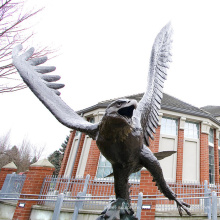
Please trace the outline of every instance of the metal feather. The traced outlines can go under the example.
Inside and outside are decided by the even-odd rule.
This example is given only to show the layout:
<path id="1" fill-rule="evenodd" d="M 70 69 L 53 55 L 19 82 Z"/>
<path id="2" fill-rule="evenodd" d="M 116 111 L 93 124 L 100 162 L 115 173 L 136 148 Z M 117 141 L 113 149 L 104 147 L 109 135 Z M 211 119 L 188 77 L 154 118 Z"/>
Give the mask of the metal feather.
<path id="1" fill-rule="evenodd" d="M 148 77 L 148 86 L 146 91 L 144 95 L 137 106 L 136 113 L 134 113 L 134 117 L 140 117 L 141 125 L 142 129 L 148 132 L 145 132 L 145 139 L 147 140 L 149 136 L 153 140 L 153 134 L 158 125 L 159 119 L 159 112 L 158 112 L 161 107 L 161 100 L 163 96 L 163 90 L 164 82 L 167 77 L 167 70 L 171 61 L 172 35 L 172 28 L 170 23 L 163 28 L 157 36 L 154 43 L 152 50 L 150 61 L 150 65 Z M 149 140 L 147 144 L 149 147 Z"/>
<path id="2" fill-rule="evenodd" d="M 52 66 L 37 66 L 46 62 L 47 58 L 46 57 L 40 58 L 30 59 L 34 52 L 34 47 L 19 56 L 19 53 L 22 49 L 22 45 L 19 45 L 14 48 L 12 52 L 13 62 L 23 80 L 32 91 L 37 97 L 54 116 L 57 120 L 67 127 L 83 132 L 87 134 L 95 140 L 97 136 L 99 123 L 93 124 L 85 120 L 80 116 L 73 110 L 59 97 L 60 92 L 56 90 L 64 87 L 64 84 L 54 83 L 50 82 L 56 81 L 61 77 L 57 76 L 45 76 L 41 74 L 49 73 L 55 70 L 56 68 Z"/>

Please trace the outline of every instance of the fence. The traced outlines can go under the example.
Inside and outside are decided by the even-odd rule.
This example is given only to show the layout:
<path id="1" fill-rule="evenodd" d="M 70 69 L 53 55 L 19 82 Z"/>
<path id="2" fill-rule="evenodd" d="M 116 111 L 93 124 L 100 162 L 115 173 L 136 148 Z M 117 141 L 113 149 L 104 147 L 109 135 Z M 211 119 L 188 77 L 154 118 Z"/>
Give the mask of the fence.
<path id="1" fill-rule="evenodd" d="M 0 193 L 0 198 L 4 197 L 8 197 L 19 198 L 21 192 L 26 176 L 27 175 L 10 174 L 9 173 L 6 177 Z"/>
<path id="2" fill-rule="evenodd" d="M 79 193 L 84 191 L 83 190 L 86 182 L 86 178 L 79 179 L 69 178 L 54 177 L 48 176 L 44 180 L 41 190 L 41 195 L 45 195 L 50 196 L 50 199 L 54 198 L 54 201 L 45 202 L 47 201 L 41 201 L 37 204 L 42 205 L 55 206 L 55 202 L 58 194 L 64 193 L 65 201 L 63 204 L 63 207 L 72 207 L 76 204 L 72 199 L 79 197 Z M 87 185 L 87 189 L 84 196 L 83 208 L 89 210 L 103 210 L 106 205 L 112 200 L 115 199 L 114 187 L 114 183 L 112 178 L 107 178 L 100 180 L 88 180 Z M 139 192 L 139 180 L 133 179 L 130 185 L 131 205 L 133 209 L 137 209 L 137 199 Z"/>
<path id="3" fill-rule="evenodd" d="M 113 179 L 97 180 L 90 180 L 89 175 L 85 178 L 78 179 L 70 178 L 65 178 L 49 176 L 45 178 L 39 195 L 22 195 L 26 198 L 19 198 L 26 175 L 8 174 L 6 178 L 0 194 L 0 199 L 3 200 L 27 200 L 35 200 L 40 205 L 52 206 L 55 211 L 53 220 L 55 220 L 59 214 L 61 207 L 70 207 L 74 209 L 73 219 L 77 219 L 77 216 L 80 209 L 93 210 L 103 210 L 108 203 L 115 198 L 114 195 L 114 184 Z M 211 211 L 214 220 L 217 215 L 217 211 L 220 211 L 220 185 L 211 186 L 210 187 L 206 180 L 204 184 L 196 184 L 190 183 L 186 184 L 174 183 L 169 184 L 181 200 L 183 200 L 191 205 L 190 211 L 193 212 L 206 213 L 209 219 L 211 219 Z M 142 201 L 149 201 L 156 200 L 156 212 L 177 212 L 176 204 L 172 201 L 167 200 L 158 190 L 157 195 L 142 195 L 140 192 L 139 180 L 133 180 L 130 184 L 131 205 L 140 220 L 140 215 L 142 208 Z M 28 199 L 29 196 L 32 196 L 32 199 Z"/>
<path id="4" fill-rule="evenodd" d="M 62 203 L 63 207 L 75 207 L 77 214 L 79 209 L 94 210 L 103 210 L 106 205 L 112 200 L 115 199 L 114 194 L 114 186 L 113 179 L 95 180 L 91 180 L 83 178 L 81 179 L 68 178 L 52 177 L 46 177 L 41 190 L 41 194 L 45 196 L 49 196 L 50 201 L 46 201 L 42 200 L 37 204 L 41 204 L 49 205 L 54 207 L 57 199 L 61 201 L 56 204 Z M 211 216 L 211 191 L 215 190 L 217 194 L 220 193 L 220 186 L 216 186 L 211 188 L 208 187 L 207 180 L 204 184 L 184 183 L 171 183 L 169 184 L 173 191 L 183 200 L 191 206 L 190 211 L 194 213 L 203 213 L 207 215 L 207 216 Z M 156 211 L 164 213 L 165 212 L 177 212 L 177 208 L 175 202 L 167 200 L 163 195 L 163 194 L 158 191 L 156 195 L 143 195 L 139 194 L 140 190 L 139 181 L 135 179 L 131 184 L 130 191 L 131 205 L 134 210 L 136 210 L 139 216 L 138 211 L 140 211 L 142 207 L 142 201 L 156 200 Z M 220 199 L 218 199 L 217 204 L 217 208 L 220 208 L 219 205 Z M 137 206 L 138 200 L 140 204 Z"/>
<path id="5" fill-rule="evenodd" d="M 208 186 L 206 180 L 205 184 L 196 184 L 191 182 L 187 183 L 169 183 L 169 185 L 176 194 L 179 197 L 184 198 L 184 202 L 190 204 L 190 209 L 191 211 L 196 213 L 200 212 L 204 212 L 205 202 L 206 200 L 203 198 L 208 195 L 207 194 Z M 164 212 L 177 211 L 176 205 L 174 201 L 167 200 L 161 199 L 165 196 L 159 191 L 157 191 L 156 198 L 162 198 L 157 201 L 156 210 L 159 212 Z"/>

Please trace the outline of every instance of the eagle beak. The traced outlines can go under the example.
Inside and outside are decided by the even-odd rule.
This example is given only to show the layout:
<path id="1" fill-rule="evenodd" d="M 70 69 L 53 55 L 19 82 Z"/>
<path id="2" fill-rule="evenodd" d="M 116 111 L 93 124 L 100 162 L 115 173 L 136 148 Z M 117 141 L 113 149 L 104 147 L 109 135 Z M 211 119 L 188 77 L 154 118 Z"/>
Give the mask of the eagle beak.
<path id="1" fill-rule="evenodd" d="M 135 100 L 128 100 L 125 106 L 124 106 L 120 109 L 118 111 L 119 114 L 124 117 L 128 119 L 132 119 L 131 118 L 133 114 L 134 109 L 138 108 L 137 107 L 137 101 Z"/>
<path id="2" fill-rule="evenodd" d="M 134 100 L 130 100 L 131 105 L 135 106 L 134 107 L 135 110 L 137 108 L 137 104 L 138 104 L 136 100 L 132 99 Z"/>

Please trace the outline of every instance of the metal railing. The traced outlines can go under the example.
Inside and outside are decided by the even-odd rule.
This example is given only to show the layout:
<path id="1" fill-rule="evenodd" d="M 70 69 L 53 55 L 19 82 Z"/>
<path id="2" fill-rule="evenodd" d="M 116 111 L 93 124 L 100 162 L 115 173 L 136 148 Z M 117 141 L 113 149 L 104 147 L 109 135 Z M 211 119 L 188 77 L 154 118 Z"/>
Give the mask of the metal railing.
<path id="1" fill-rule="evenodd" d="M 207 194 L 208 190 L 207 185 L 207 180 L 206 183 L 205 181 L 206 185 L 205 184 L 191 183 L 193 182 L 185 183 L 169 183 L 169 185 L 178 197 L 184 197 L 184 202 L 189 203 L 191 207 L 190 208 L 191 211 L 196 213 L 197 212 L 204 212 L 205 202 L 206 200 L 203 198 L 208 195 Z M 164 212 L 177 211 L 176 205 L 174 201 L 162 199 L 157 201 L 156 207 L 156 211 L 160 212 Z M 158 190 L 155 196 L 157 198 L 165 198 L 163 194 Z"/>
<path id="2" fill-rule="evenodd" d="M 71 202 L 75 204 L 73 208 L 74 208 L 72 218 L 70 219 L 74 220 L 78 220 L 77 219 L 79 212 L 82 208 L 83 203 L 85 202 L 86 196 L 84 196 L 85 191 L 86 193 L 86 188 L 84 188 L 84 191 L 76 197 L 71 197 L 64 195 L 66 194 L 61 193 L 58 195 L 54 196 L 46 196 L 34 194 L 20 194 L 23 198 L 19 198 L 19 203 L 21 204 L 22 202 L 29 201 L 33 201 L 40 202 L 44 201 L 49 202 L 54 202 L 55 200 L 55 206 L 53 209 L 53 213 L 52 220 L 58 220 L 62 208 L 65 202 Z M 138 197 L 138 199 L 131 199 L 131 201 L 133 201 L 137 202 L 137 210 L 136 215 L 138 218 L 140 220 L 142 207 L 142 193 L 140 193 Z M 109 203 L 109 199 L 104 197 L 99 198 L 95 196 L 94 196 L 90 198 L 94 200 L 94 201 L 103 202 Z M 11 200 L 18 200 L 17 198 L 12 198 L 3 197 L 5 198 L 0 198 L 0 200 L 6 201 Z"/>
<path id="3" fill-rule="evenodd" d="M 84 200 L 82 208 L 89 210 L 103 210 L 104 208 L 110 201 L 115 199 L 114 187 L 114 183 L 112 178 L 98 179 L 93 180 L 87 179 L 89 175 L 85 178 L 77 179 L 73 178 L 69 178 L 53 177 L 49 176 L 45 178 L 42 186 L 40 194 L 45 196 L 45 195 L 49 196 L 55 200 L 53 201 L 41 201 L 37 203 L 40 205 L 55 206 L 55 203 L 57 195 L 63 193 L 65 198 L 64 200 L 63 207 L 74 207 L 75 203 L 72 199 L 81 196 L 81 193 L 84 192 Z M 138 180 L 133 180 L 130 184 L 130 193 L 131 197 L 137 197 L 139 192 L 140 185 Z M 138 203 L 132 200 L 132 209 L 136 209 Z M 85 186 L 87 187 L 86 193 L 84 190 Z"/>
<path id="4" fill-rule="evenodd" d="M 40 205 L 51 206 L 56 211 L 61 209 L 61 207 L 69 207 L 75 210 L 74 211 L 75 219 L 81 209 L 102 211 L 111 200 L 115 199 L 114 192 L 114 183 L 112 178 L 99 180 L 90 180 L 89 175 L 85 178 L 78 179 L 72 178 L 65 178 L 49 176 L 45 178 L 39 195 L 26 195 L 20 193 L 25 180 L 26 175 L 8 174 L 6 178 L 0 194 L 0 200 L 22 200 L 34 200 Z M 205 212 L 209 219 L 211 219 L 211 211 L 215 217 L 218 210 L 220 213 L 220 185 L 209 185 L 206 180 L 204 184 L 184 183 L 169 183 L 169 184 L 178 197 L 191 205 L 190 211 L 197 213 Z M 134 180 L 129 184 L 131 185 L 130 189 L 131 207 L 137 212 L 137 216 L 139 216 L 142 208 L 142 202 L 154 201 L 156 212 L 177 212 L 176 204 L 174 202 L 167 199 L 158 191 L 155 195 L 142 195 L 140 192 L 140 187 L 139 180 Z"/>
<path id="5" fill-rule="evenodd" d="M 65 202 L 74 202 L 75 206 L 73 211 L 72 220 L 77 220 L 78 215 L 79 211 L 82 207 L 83 203 L 85 202 L 86 196 L 80 195 L 77 197 L 71 197 L 66 196 L 62 193 L 56 196 L 46 196 L 45 196 L 33 194 L 22 194 L 20 195 L 24 198 L 19 198 L 19 203 L 22 203 L 24 201 L 37 201 L 35 202 L 44 201 L 49 202 L 54 201 L 54 197 L 55 197 L 55 202 L 54 212 L 52 218 L 52 220 L 58 220 L 59 218 L 60 212 L 62 207 Z M 207 215 L 208 219 L 217 220 L 218 202 L 217 202 L 220 198 L 214 190 L 211 194 L 210 192 L 207 197 L 200 197 L 202 196 L 196 197 L 180 197 L 179 199 L 183 200 L 187 199 L 188 200 L 192 200 L 196 198 L 202 199 L 205 200 L 205 199 L 209 200 L 209 202 L 206 208 L 207 208 Z M 137 199 L 131 199 L 131 201 L 133 201 L 137 202 L 137 204 L 136 217 L 140 220 L 141 218 L 141 210 L 145 207 L 141 204 L 144 202 L 148 202 L 147 203 L 151 201 L 157 202 L 158 201 L 165 201 L 168 199 L 166 198 L 152 198 L 156 195 L 149 196 L 143 195 L 140 192 Z M 109 202 L 109 200 L 103 197 L 102 198 L 98 198 L 95 196 L 91 198 L 95 201 Z M 0 199 L 3 200 L 18 200 L 18 198 L 6 197 L 4 197 Z"/>
<path id="6" fill-rule="evenodd" d="M 14 174 L 8 174 L 6 177 L 0 193 L 0 198 L 5 197 L 15 197 L 19 198 L 26 176 L 27 175 L 21 175 L 13 173 Z"/>

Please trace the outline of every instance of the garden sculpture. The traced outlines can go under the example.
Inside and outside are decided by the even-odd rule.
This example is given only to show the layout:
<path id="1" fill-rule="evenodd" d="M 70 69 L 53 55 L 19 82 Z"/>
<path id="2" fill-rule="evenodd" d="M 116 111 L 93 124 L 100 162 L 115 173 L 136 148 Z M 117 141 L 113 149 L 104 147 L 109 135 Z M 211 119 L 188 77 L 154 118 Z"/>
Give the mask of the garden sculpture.
<path id="1" fill-rule="evenodd" d="M 53 83 L 61 78 L 56 75 L 48 75 L 44 74 L 54 71 L 56 67 L 50 66 L 40 66 L 47 61 L 46 57 L 30 59 L 34 52 L 34 48 L 31 48 L 19 56 L 19 52 L 23 49 L 21 45 L 16 46 L 13 50 L 13 63 L 23 80 L 40 101 L 45 105 L 58 121 L 69 128 L 85 133 L 95 140 L 100 151 L 111 164 L 113 169 L 114 181 L 116 200 L 111 202 L 98 219 L 136 219 L 133 211 L 130 207 L 128 178 L 131 174 L 138 171 L 144 167 L 150 172 L 158 188 L 168 199 L 176 202 L 179 213 L 182 216 L 183 209 L 188 215 L 192 214 L 188 211 L 189 205 L 182 201 L 178 200 L 176 195 L 168 185 L 163 176 L 162 170 L 157 158 L 149 148 L 149 138 L 154 139 L 153 134 L 158 125 L 158 112 L 160 108 L 163 94 L 163 86 L 171 60 L 172 29 L 169 22 L 160 32 L 157 36 L 153 45 L 150 61 L 147 89 L 139 103 L 135 100 L 130 100 L 125 98 L 119 99 L 109 104 L 101 121 L 95 124 L 86 121 L 73 110 L 59 97 L 60 92 L 57 90 L 65 86 L 63 84 Z"/>

